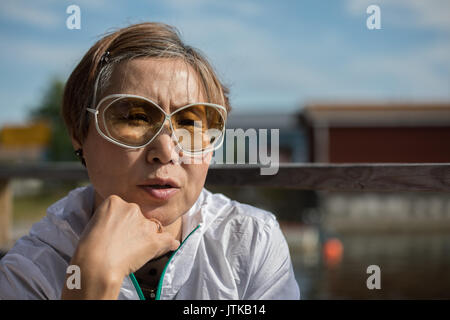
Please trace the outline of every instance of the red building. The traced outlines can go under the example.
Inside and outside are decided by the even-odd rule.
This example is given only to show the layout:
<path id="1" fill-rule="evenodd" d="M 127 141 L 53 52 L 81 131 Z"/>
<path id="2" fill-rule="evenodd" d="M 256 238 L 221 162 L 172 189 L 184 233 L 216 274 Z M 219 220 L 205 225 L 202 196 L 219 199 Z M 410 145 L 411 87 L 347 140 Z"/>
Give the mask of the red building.
<path id="1" fill-rule="evenodd" d="M 306 127 L 309 147 L 309 162 L 315 162 L 348 163 L 353 162 L 450 162 L 450 104 L 425 103 L 383 104 L 341 104 L 312 104 L 305 106 L 301 117 Z"/>

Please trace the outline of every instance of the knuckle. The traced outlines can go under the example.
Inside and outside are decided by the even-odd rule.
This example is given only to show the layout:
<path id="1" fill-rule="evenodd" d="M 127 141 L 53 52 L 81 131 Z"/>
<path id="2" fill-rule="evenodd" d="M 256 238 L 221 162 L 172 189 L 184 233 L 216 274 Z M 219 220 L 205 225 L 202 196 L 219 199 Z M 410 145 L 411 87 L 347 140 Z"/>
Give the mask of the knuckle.
<path id="1" fill-rule="evenodd" d="M 139 205 L 135 203 L 128 203 L 127 208 L 128 206 L 128 210 L 127 210 L 130 214 L 135 215 L 136 215 L 141 212 Z"/>
<path id="2" fill-rule="evenodd" d="M 109 195 L 104 201 L 107 206 L 115 206 L 119 205 L 119 204 L 124 201 L 118 196 L 116 195 Z"/>
<path id="3" fill-rule="evenodd" d="M 107 199 L 108 201 L 113 202 L 117 202 L 121 200 L 120 197 L 114 194 L 110 195 L 109 195 Z"/>
<path id="4" fill-rule="evenodd" d="M 129 203 L 130 207 L 136 210 L 140 210 L 140 208 L 138 204 L 134 203 Z"/>

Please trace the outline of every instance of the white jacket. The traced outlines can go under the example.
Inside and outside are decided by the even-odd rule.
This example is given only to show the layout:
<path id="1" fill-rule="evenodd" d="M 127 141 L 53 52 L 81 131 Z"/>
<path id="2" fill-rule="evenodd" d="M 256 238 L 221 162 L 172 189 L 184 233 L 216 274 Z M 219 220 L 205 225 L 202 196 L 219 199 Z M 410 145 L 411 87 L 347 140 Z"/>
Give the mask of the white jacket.
<path id="1" fill-rule="evenodd" d="M 157 298 L 164 299 L 300 299 L 299 287 L 295 279 L 287 244 L 274 215 L 261 209 L 234 201 L 221 194 L 214 194 L 203 188 L 198 200 L 183 216 L 182 244 L 167 264 L 158 289 Z M 94 188 L 91 185 L 73 190 L 65 197 L 48 208 L 47 214 L 43 219 L 32 226 L 29 235 L 20 238 L 15 245 L 0 261 L 0 299 L 59 299 L 66 276 L 66 271 L 79 240 L 92 212 L 94 203 Z M 140 299 L 130 277 L 125 276 L 118 299 Z"/>

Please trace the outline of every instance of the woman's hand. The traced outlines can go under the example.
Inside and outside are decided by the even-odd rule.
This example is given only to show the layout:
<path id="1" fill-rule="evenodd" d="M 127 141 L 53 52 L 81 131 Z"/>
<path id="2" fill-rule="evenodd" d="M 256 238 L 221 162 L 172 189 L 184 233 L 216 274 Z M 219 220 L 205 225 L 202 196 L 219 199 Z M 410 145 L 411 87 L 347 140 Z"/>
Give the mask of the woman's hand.
<path id="1" fill-rule="evenodd" d="M 170 234 L 166 232 L 158 232 L 158 224 L 145 218 L 137 204 L 126 202 L 117 196 L 113 195 L 105 199 L 97 209 L 83 232 L 77 248 L 73 256 L 70 265 L 79 265 L 81 273 L 81 289 L 68 289 L 65 282 L 62 293 L 62 299 L 117 299 L 124 277 L 142 267 L 146 262 L 171 250 L 176 250 L 180 243 Z"/>

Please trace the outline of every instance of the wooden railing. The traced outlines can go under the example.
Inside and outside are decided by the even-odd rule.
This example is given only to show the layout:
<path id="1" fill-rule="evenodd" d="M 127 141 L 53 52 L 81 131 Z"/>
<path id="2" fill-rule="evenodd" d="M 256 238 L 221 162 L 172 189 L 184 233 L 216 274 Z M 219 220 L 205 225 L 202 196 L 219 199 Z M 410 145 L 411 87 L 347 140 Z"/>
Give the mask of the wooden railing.
<path id="1" fill-rule="evenodd" d="M 304 190 L 331 191 L 380 191 L 385 192 L 408 191 L 419 191 L 450 192 L 450 163 L 352 163 L 344 164 L 322 163 L 284 163 L 279 165 L 279 169 L 276 175 L 261 175 L 261 165 L 212 165 L 209 170 L 205 185 L 226 186 L 234 186 L 277 187 Z M 0 165 L 0 248 L 9 242 L 11 237 L 12 213 L 12 194 L 9 183 L 11 179 L 33 178 L 53 180 L 88 180 L 88 175 L 86 169 L 78 163 L 50 163 L 7 165 Z"/>

